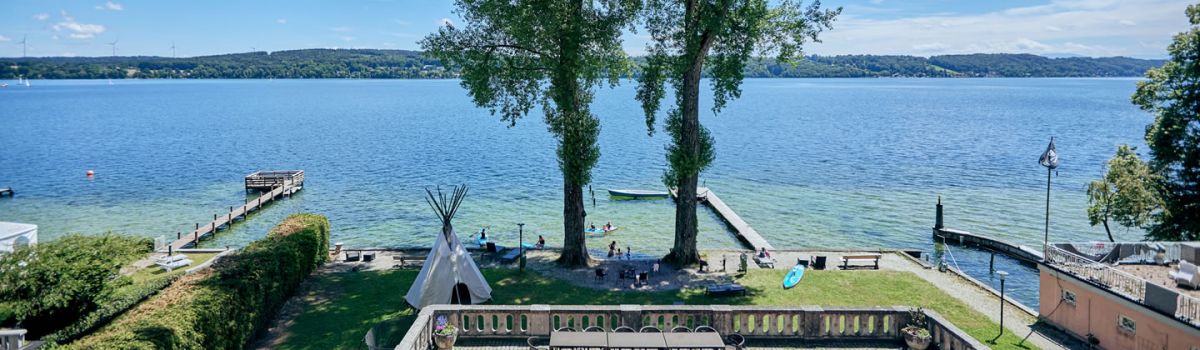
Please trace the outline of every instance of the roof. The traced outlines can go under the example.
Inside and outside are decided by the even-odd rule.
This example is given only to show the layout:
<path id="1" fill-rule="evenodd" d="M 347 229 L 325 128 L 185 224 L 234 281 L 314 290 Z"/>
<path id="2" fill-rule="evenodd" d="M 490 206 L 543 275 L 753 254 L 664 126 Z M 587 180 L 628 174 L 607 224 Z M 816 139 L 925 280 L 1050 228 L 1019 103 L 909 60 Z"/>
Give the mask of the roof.
<path id="1" fill-rule="evenodd" d="M 37 230 L 37 225 L 29 224 L 6 222 L 0 222 L 0 240 L 1 240 L 21 235 Z"/>

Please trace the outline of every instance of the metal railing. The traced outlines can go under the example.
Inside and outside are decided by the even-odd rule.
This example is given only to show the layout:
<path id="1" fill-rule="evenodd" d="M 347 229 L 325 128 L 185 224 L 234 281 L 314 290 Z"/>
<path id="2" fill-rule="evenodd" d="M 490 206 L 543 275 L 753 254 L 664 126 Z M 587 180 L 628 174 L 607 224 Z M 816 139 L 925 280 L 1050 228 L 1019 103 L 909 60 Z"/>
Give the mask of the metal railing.
<path id="1" fill-rule="evenodd" d="M 791 340 L 834 340 L 899 341 L 903 336 L 900 329 L 909 322 L 909 307 L 874 308 L 826 308 L 814 306 L 794 307 L 746 307 L 722 305 L 677 305 L 673 306 L 635 305 L 580 306 L 570 305 L 433 305 L 421 311 L 396 350 L 426 350 L 430 348 L 435 318 L 444 316 L 448 323 L 457 326 L 459 338 L 498 338 L 523 339 L 533 336 L 548 336 L 552 330 L 563 328 L 582 329 L 597 327 L 610 332 L 621 326 L 637 329 L 648 326 L 666 329 L 706 326 L 714 328 L 719 334 L 740 334 L 749 340 L 758 339 Z M 984 345 L 950 323 L 933 311 L 924 310 L 933 339 L 940 349 L 953 350 L 987 349 Z"/>
<path id="2" fill-rule="evenodd" d="M 1096 261 L 1089 259 L 1050 244 L 1046 249 L 1046 263 L 1080 278 L 1097 284 L 1113 292 L 1127 297 L 1139 303 L 1145 303 L 1147 284 L 1154 283 L 1121 270 L 1110 264 Z M 1176 308 L 1173 317 L 1200 327 L 1200 298 L 1193 297 L 1182 293 L 1178 293 Z M 1165 249 L 1166 257 L 1163 261 L 1172 262 L 1178 261 L 1180 254 L 1180 243 L 1171 244 L 1170 242 L 1161 244 Z M 1096 248 L 1096 252 L 1083 251 L 1084 254 L 1098 253 L 1096 255 L 1105 255 Z"/>
<path id="3" fill-rule="evenodd" d="M 24 335 L 28 332 L 24 329 L 0 329 L 0 350 L 19 350 L 24 344 Z"/>

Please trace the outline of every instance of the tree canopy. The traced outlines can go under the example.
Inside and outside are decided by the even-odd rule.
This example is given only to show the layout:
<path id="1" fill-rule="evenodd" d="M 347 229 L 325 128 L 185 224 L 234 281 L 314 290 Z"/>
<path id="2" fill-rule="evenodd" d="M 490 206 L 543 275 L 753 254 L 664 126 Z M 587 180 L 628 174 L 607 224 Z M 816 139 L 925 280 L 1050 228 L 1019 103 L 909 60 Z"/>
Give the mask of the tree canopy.
<path id="1" fill-rule="evenodd" d="M 696 190 L 699 174 L 715 160 L 711 133 L 699 123 L 699 84 L 706 71 L 713 94 L 713 112 L 718 113 L 729 101 L 740 97 L 745 66 L 757 56 L 773 56 L 780 61 L 789 61 L 802 55 L 801 49 L 806 42 L 817 41 L 819 33 L 829 28 L 841 9 L 830 10 L 822 9 L 818 0 L 806 7 L 799 2 L 784 0 L 772 7 L 766 0 L 647 0 L 642 21 L 652 40 L 647 45 L 648 54 L 638 79 L 637 100 L 641 102 L 649 134 L 654 134 L 657 114 L 666 93 L 665 84 L 670 83 L 675 94 L 675 105 L 668 109 L 664 127 L 671 139 L 666 149 L 669 166 L 663 177 L 666 184 L 677 189 L 675 244 L 666 259 L 683 265 L 699 261 L 696 245 Z"/>
<path id="2" fill-rule="evenodd" d="M 458 67 L 464 87 L 477 106 L 487 108 L 513 126 L 533 109 L 540 106 L 546 126 L 558 142 L 557 151 L 558 161 L 564 180 L 564 250 L 559 262 L 573 266 L 586 264 L 588 259 L 584 229 L 583 186 L 591 182 L 591 170 L 599 159 L 600 151 L 596 143 L 600 127 L 599 120 L 590 110 L 594 86 L 616 86 L 622 75 L 629 72 L 631 64 L 621 46 L 621 34 L 636 18 L 641 2 L 632 0 L 583 1 L 547 0 L 519 1 L 485 0 L 457 0 L 456 12 L 465 22 L 464 26 L 446 25 L 421 41 L 422 48 L 432 57 Z"/>
<path id="3" fill-rule="evenodd" d="M 1154 121 L 1147 127 L 1146 140 L 1151 155 L 1150 166 L 1159 176 L 1159 188 L 1164 206 L 1162 211 L 1158 213 L 1148 232 L 1148 238 L 1160 240 L 1200 240 L 1200 127 L 1200 83 L 1200 22 L 1200 4 L 1187 6 L 1186 14 L 1191 24 L 1189 30 L 1175 35 L 1173 43 L 1168 46 L 1169 59 L 1162 67 L 1149 70 L 1146 75 L 1146 80 L 1138 82 L 1136 93 L 1132 96 L 1133 103 L 1155 116 Z"/>
<path id="4" fill-rule="evenodd" d="M 1108 163 L 1108 169 L 1102 178 L 1088 183 L 1087 192 L 1089 198 L 1088 217 L 1091 225 L 1103 224 L 1110 241 L 1115 241 L 1109 223 L 1110 219 L 1125 228 L 1142 228 L 1149 224 L 1152 216 L 1160 206 L 1155 186 L 1157 177 L 1146 162 L 1139 158 L 1135 148 L 1125 145 L 1120 145 L 1115 156 Z"/>

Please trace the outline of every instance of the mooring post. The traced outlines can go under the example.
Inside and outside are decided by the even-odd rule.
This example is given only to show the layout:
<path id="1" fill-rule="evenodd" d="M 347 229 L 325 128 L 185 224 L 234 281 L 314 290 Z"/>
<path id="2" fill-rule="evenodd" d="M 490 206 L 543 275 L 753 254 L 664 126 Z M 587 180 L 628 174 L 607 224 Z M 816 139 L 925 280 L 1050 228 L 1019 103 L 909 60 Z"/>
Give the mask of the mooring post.
<path id="1" fill-rule="evenodd" d="M 177 240 L 181 238 L 181 232 L 178 232 L 177 230 Z"/>
<path id="2" fill-rule="evenodd" d="M 173 246 L 169 245 L 168 248 L 168 256 L 174 255 L 173 254 Z"/>
<path id="3" fill-rule="evenodd" d="M 940 230 L 944 228 L 943 213 L 943 206 L 941 202 L 941 198 L 939 194 L 938 199 L 936 206 L 936 214 L 934 230 Z"/>
<path id="4" fill-rule="evenodd" d="M 995 258 L 995 252 L 992 252 L 990 256 L 989 268 L 989 272 L 995 272 L 994 264 Z"/>

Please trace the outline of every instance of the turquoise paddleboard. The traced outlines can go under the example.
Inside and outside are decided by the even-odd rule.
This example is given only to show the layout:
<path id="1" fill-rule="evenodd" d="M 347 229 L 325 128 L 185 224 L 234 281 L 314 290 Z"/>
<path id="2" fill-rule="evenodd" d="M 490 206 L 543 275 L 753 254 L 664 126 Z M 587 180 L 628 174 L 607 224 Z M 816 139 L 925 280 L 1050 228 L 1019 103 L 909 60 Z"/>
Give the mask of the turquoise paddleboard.
<path id="1" fill-rule="evenodd" d="M 791 288 L 798 284 L 802 278 L 805 270 L 805 267 L 802 265 L 795 265 L 790 271 L 783 279 L 783 287 L 786 289 Z"/>

